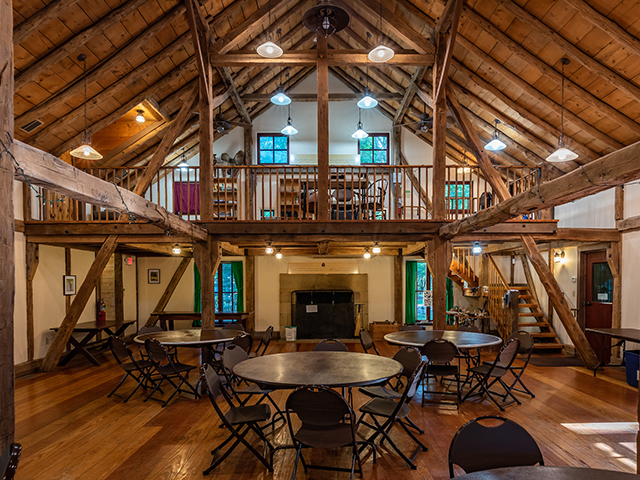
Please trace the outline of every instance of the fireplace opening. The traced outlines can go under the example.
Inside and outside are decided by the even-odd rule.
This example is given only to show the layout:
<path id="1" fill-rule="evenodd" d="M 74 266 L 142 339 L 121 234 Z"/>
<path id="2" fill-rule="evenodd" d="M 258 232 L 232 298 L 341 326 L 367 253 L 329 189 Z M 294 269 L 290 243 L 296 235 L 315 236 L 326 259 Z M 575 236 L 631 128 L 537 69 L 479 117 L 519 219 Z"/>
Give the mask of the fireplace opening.
<path id="1" fill-rule="evenodd" d="M 297 327 L 297 338 L 302 339 L 355 338 L 354 292 L 350 290 L 306 290 L 292 292 L 291 296 L 292 320 L 292 325 Z"/>

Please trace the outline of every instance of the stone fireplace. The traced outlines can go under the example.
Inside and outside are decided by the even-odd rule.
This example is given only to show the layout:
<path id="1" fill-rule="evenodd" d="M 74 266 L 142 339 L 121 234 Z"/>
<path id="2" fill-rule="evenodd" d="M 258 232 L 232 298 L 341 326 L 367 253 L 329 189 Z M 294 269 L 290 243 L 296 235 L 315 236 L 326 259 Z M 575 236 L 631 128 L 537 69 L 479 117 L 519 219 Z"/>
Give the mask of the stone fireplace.
<path id="1" fill-rule="evenodd" d="M 285 327 L 292 325 L 292 292 L 297 291 L 325 291 L 340 290 L 353 292 L 353 303 L 360 306 L 363 328 L 368 329 L 368 274 L 280 274 L 280 332 L 281 338 L 285 338 Z"/>

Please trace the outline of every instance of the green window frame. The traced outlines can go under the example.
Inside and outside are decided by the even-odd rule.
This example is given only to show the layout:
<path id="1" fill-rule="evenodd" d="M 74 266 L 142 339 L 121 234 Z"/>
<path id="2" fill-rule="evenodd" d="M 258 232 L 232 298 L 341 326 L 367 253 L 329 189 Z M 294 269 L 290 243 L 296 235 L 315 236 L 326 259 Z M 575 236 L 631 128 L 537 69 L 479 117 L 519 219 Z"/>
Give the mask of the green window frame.
<path id="1" fill-rule="evenodd" d="M 290 157 L 289 151 L 290 147 L 289 137 L 279 133 L 262 133 L 257 135 L 258 145 L 258 164 L 263 165 L 288 165 Z"/>
<path id="2" fill-rule="evenodd" d="M 360 164 L 377 165 L 382 165 L 389 164 L 389 133 L 371 133 L 367 138 L 359 139 L 358 142 L 358 153 L 360 157 Z"/>
<path id="3" fill-rule="evenodd" d="M 221 262 L 214 276 L 214 290 L 215 312 L 236 313 L 243 310 L 244 306 L 243 291 L 243 264 L 240 260 L 239 262 Z M 194 311 L 198 312 L 201 311 L 201 278 L 196 265 L 194 264 L 195 287 L 194 306 Z"/>
<path id="4" fill-rule="evenodd" d="M 415 289 L 416 299 L 415 303 L 416 307 L 416 321 L 427 321 L 433 323 L 432 308 L 424 305 L 424 292 L 432 289 L 432 279 L 429 271 L 426 262 L 417 262 L 416 269 Z"/>
<path id="5" fill-rule="evenodd" d="M 465 181 L 463 182 L 447 182 L 445 186 L 445 200 L 448 211 L 454 213 L 462 213 L 471 211 L 471 206 L 473 186 L 473 181 Z"/>

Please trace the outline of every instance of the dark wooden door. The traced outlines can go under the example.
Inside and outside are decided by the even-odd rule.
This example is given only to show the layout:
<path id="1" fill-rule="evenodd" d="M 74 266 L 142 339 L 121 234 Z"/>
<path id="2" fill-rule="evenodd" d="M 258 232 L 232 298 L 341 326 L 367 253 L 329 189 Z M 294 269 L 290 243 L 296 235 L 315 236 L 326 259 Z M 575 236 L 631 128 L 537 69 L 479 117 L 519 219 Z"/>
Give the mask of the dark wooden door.
<path id="1" fill-rule="evenodd" d="M 585 328 L 612 328 L 613 279 L 604 251 L 598 252 L 587 252 L 583 254 L 583 267 L 585 286 L 583 291 Z M 606 350 L 604 360 L 602 356 L 603 341 L 608 348 L 612 341 L 608 338 L 587 332 L 586 337 L 600 360 L 609 363 L 611 354 L 610 348 Z"/>

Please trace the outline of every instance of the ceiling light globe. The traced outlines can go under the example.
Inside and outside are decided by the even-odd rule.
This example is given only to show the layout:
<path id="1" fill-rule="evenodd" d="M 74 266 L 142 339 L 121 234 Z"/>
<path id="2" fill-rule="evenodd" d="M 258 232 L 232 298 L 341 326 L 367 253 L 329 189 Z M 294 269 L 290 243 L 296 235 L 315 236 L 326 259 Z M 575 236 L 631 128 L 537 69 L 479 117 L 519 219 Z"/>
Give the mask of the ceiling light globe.
<path id="1" fill-rule="evenodd" d="M 278 58 L 283 55 L 283 50 L 277 45 L 271 41 L 267 41 L 258 47 L 256 50 L 259 55 L 264 58 Z"/>
<path id="2" fill-rule="evenodd" d="M 369 60 L 373 62 L 379 63 L 383 63 L 389 61 L 395 55 L 394 51 L 390 48 L 384 45 L 380 45 L 372 50 L 368 55 Z"/>
<path id="3" fill-rule="evenodd" d="M 379 254 L 381 253 L 381 249 L 379 245 L 377 244 L 375 244 L 372 250 L 373 253 L 375 254 Z"/>
<path id="4" fill-rule="evenodd" d="M 495 138 L 486 144 L 484 148 L 489 151 L 500 151 L 505 149 L 506 148 L 506 144 L 497 138 Z"/>
<path id="5" fill-rule="evenodd" d="M 578 155 L 565 147 L 561 147 L 550 155 L 546 160 L 549 162 L 565 162 L 573 160 L 579 157 Z"/>
<path id="6" fill-rule="evenodd" d="M 482 253 L 482 249 L 481 245 L 477 242 L 473 245 L 472 252 L 474 255 L 478 255 Z"/>
<path id="7" fill-rule="evenodd" d="M 281 106 L 288 105 L 291 103 L 291 99 L 284 92 L 282 88 L 283 87 L 279 87 L 274 94 L 271 99 L 271 101 L 273 104 Z"/>
<path id="8" fill-rule="evenodd" d="M 179 255 L 181 252 L 181 247 L 177 244 L 175 244 L 172 249 L 172 253 L 176 255 Z"/>
<path id="9" fill-rule="evenodd" d="M 364 253 L 363 257 L 366 259 L 370 259 L 371 258 L 371 254 L 367 249 Z"/>
<path id="10" fill-rule="evenodd" d="M 278 259 L 282 259 L 283 257 L 283 253 L 282 255 L 281 251 L 278 251 L 275 256 Z"/>

